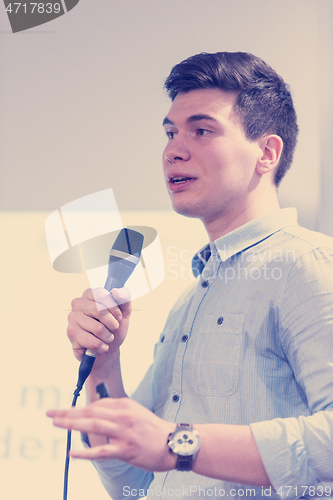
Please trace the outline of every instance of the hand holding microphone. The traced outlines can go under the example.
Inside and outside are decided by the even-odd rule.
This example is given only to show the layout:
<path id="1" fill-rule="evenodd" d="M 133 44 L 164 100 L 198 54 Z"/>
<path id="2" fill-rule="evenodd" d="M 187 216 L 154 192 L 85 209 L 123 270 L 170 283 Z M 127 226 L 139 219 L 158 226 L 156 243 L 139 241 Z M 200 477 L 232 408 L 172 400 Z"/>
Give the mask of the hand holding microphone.
<path id="1" fill-rule="evenodd" d="M 108 274 L 105 285 L 105 289 L 87 290 L 80 299 L 74 299 L 72 303 L 73 309 L 69 316 L 68 336 L 72 343 L 74 352 L 78 359 L 82 358 L 79 372 L 78 391 L 80 391 L 93 366 L 97 354 L 102 354 L 109 351 L 109 345 L 113 340 L 113 332 L 116 332 L 115 349 L 120 346 L 127 334 L 130 312 L 129 297 L 124 290 L 115 290 L 113 298 L 108 292 L 115 288 L 122 288 L 134 270 L 139 261 L 143 244 L 143 234 L 124 227 L 120 232 L 110 251 L 108 266 Z M 101 356 L 102 363 L 105 356 Z M 95 307 L 98 302 L 99 308 Z"/>
<path id="2" fill-rule="evenodd" d="M 112 351 L 116 350 L 123 342 L 127 333 L 131 311 L 130 292 L 128 288 L 114 289 L 112 295 L 104 288 L 87 289 L 80 298 L 77 298 L 72 301 L 72 310 L 68 317 L 68 326 L 67 331 L 68 337 L 71 342 L 75 357 L 80 361 L 88 349 L 97 355 L 96 367 L 104 363 L 104 358 L 109 357 Z"/>

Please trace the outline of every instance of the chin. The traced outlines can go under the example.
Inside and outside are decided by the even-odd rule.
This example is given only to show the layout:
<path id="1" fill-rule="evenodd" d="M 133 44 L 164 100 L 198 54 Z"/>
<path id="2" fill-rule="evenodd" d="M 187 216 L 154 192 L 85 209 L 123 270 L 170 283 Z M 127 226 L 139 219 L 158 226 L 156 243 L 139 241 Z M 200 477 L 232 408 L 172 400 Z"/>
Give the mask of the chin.
<path id="1" fill-rule="evenodd" d="M 202 216 L 201 212 L 199 211 L 197 207 L 195 207 L 183 206 L 174 204 L 173 206 L 173 210 L 177 213 L 186 217 L 193 218 L 201 218 Z"/>

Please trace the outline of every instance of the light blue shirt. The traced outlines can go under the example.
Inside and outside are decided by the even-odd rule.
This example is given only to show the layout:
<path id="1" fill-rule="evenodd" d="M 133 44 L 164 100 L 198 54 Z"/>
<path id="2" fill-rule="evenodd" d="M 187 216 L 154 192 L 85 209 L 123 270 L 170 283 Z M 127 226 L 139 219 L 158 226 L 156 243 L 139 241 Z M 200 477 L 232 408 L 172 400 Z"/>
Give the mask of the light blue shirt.
<path id="1" fill-rule="evenodd" d="M 250 424 L 266 471 L 276 492 L 212 479 L 190 472 L 149 473 L 114 460 L 95 462 L 103 482 L 113 499 L 142 497 L 147 493 L 149 497 L 158 498 L 251 497 L 288 498 L 333 496 L 333 239 L 297 226 L 296 209 L 283 209 L 252 220 L 205 247 L 193 257 L 193 271 L 199 281 L 182 295 L 170 313 L 164 329 L 155 348 L 154 362 L 132 397 L 168 422 Z"/>

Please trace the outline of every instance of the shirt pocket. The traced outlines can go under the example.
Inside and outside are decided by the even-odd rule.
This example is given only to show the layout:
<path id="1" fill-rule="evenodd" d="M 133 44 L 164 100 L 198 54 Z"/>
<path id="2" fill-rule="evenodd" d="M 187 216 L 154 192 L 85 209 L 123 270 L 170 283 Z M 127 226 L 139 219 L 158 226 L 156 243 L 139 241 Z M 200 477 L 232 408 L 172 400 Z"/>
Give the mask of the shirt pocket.
<path id="1" fill-rule="evenodd" d="M 170 353 L 175 330 L 171 328 L 170 330 L 166 330 L 161 334 L 159 342 L 155 345 L 154 352 L 154 358 L 152 378 L 152 385 L 153 407 L 155 411 L 165 403 L 167 394 L 168 383 L 168 376 L 167 367 L 169 371 L 173 360 L 170 359 Z"/>
<path id="2" fill-rule="evenodd" d="M 243 326 L 244 318 L 244 314 L 215 314 L 205 318 L 196 340 L 193 357 L 194 361 L 194 369 L 195 375 L 194 380 L 196 393 L 201 395 L 222 396 L 228 396 L 234 393 L 237 389 L 239 380 L 241 359 L 243 354 L 244 342 Z"/>

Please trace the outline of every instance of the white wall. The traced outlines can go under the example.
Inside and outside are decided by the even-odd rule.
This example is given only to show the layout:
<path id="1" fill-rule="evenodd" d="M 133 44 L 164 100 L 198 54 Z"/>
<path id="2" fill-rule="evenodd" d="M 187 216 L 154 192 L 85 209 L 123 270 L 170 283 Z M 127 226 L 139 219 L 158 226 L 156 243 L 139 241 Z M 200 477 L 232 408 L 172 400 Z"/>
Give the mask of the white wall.
<path id="1" fill-rule="evenodd" d="M 2 163 L 0 194 L 0 210 L 51 210 L 71 200 L 108 187 L 113 187 L 120 210 L 164 210 L 170 207 L 161 173 L 161 152 L 165 141 L 161 123 L 169 105 L 162 90 L 163 81 L 174 64 L 187 57 L 201 51 L 239 50 L 252 52 L 263 58 L 275 68 L 291 86 L 299 118 L 301 134 L 293 168 L 281 186 L 281 205 L 296 205 L 300 212 L 300 222 L 314 228 L 319 188 L 319 136 L 318 95 L 322 86 L 318 84 L 318 53 L 331 54 L 331 44 L 318 37 L 318 16 L 324 17 L 331 0 L 167 0 L 103 0 L 95 1 L 81 0 L 73 10 L 50 23 L 13 35 L 2 5 L 0 15 L 1 95 L 0 140 Z M 325 69 L 319 79 L 325 78 Z"/>
<path id="2" fill-rule="evenodd" d="M 332 3 L 326 0 L 132 0 L 82 0 L 72 11 L 52 22 L 25 32 L 12 34 L 2 3 L 0 7 L 0 141 L 1 163 L 0 204 L 1 255 L 1 292 L 2 360 L 0 364 L 0 465 L 2 473 L 0 496 L 8 500 L 55 500 L 61 498 L 64 451 L 64 433 L 53 428 L 44 415 L 48 406 L 69 406 L 77 374 L 77 364 L 72 356 L 65 333 L 70 301 L 89 285 L 84 275 L 62 275 L 51 268 L 45 241 L 44 223 L 48 214 L 62 205 L 90 193 L 112 187 L 125 225 L 151 225 L 159 231 L 165 257 L 166 279 L 155 291 L 136 301 L 130 333 L 123 351 L 124 378 L 130 392 L 151 361 L 152 348 L 171 305 L 184 287 L 191 283 L 190 255 L 206 241 L 200 222 L 171 214 L 161 172 L 161 152 L 165 141 L 161 124 L 169 105 L 162 91 L 163 81 L 174 64 L 200 51 L 240 50 L 252 52 L 268 61 L 291 85 L 299 118 L 300 136 L 294 164 L 281 186 L 280 197 L 282 206 L 293 205 L 299 209 L 300 223 L 314 229 L 320 208 L 325 231 L 331 232 L 331 180 L 321 179 L 321 163 L 330 172 L 329 146 L 332 142 L 331 120 L 326 127 L 323 117 L 332 116 L 320 102 L 328 103 L 332 85 L 328 70 L 331 57 L 332 27 L 326 22 L 325 35 L 318 28 L 331 13 Z M 107 498 L 88 463 L 74 462 L 71 467 L 69 500 Z M 34 386 L 44 391 L 45 398 L 40 404 Z M 320 181 L 325 188 L 325 201 L 320 194 Z"/>
<path id="3" fill-rule="evenodd" d="M 332 193 L 333 179 L 332 156 L 333 130 L 333 92 L 332 94 L 333 83 L 333 2 L 324 2 L 324 8 L 318 9 L 318 20 L 320 27 L 318 39 L 318 93 L 319 97 L 320 135 L 320 194 L 317 226 L 318 230 L 333 236 L 333 200 Z"/>

